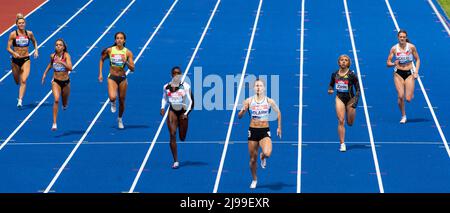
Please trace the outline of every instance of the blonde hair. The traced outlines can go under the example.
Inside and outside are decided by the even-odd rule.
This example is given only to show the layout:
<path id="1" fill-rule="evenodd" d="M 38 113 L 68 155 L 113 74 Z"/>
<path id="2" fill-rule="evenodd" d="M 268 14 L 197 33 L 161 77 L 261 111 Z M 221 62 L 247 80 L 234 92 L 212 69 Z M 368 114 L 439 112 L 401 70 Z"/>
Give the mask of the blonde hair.
<path id="1" fill-rule="evenodd" d="M 337 61 L 339 66 L 339 62 L 342 57 L 346 57 L 349 61 L 349 64 L 347 68 L 350 68 L 351 64 L 351 58 L 347 55 L 345 54 L 343 54 L 339 56 Z"/>
<path id="2" fill-rule="evenodd" d="M 17 23 L 20 19 L 26 20 L 25 19 L 22 13 L 17 13 L 16 16 L 16 25 Z"/>

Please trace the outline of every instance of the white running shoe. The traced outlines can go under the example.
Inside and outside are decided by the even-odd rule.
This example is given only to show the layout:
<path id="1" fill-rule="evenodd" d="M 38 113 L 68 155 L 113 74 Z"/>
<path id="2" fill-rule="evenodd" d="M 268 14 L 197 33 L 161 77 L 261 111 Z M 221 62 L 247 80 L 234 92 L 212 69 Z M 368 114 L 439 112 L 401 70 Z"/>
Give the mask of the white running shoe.
<path id="1" fill-rule="evenodd" d="M 124 129 L 124 124 L 123 126 L 122 118 L 118 118 L 117 121 L 118 119 L 118 128 L 120 129 Z"/>
<path id="2" fill-rule="evenodd" d="M 401 124 L 405 124 L 407 120 L 406 114 L 404 117 L 403 115 L 400 121 Z"/>
<path id="3" fill-rule="evenodd" d="M 51 130 L 54 131 L 58 130 L 57 129 L 57 124 L 55 123 L 53 123 Z"/>
<path id="4" fill-rule="evenodd" d="M 174 162 L 172 166 L 172 169 L 178 169 L 179 167 L 179 162 Z"/>
<path id="5" fill-rule="evenodd" d="M 21 108 L 22 106 L 22 99 L 16 99 L 18 100 L 17 105 L 18 108 Z"/>
<path id="6" fill-rule="evenodd" d="M 345 143 L 341 143 L 343 144 L 340 144 L 340 148 L 339 151 L 344 152 L 346 151 L 346 147 Z"/>
<path id="7" fill-rule="evenodd" d="M 111 102 L 110 100 L 111 108 L 111 112 L 114 113 L 116 112 L 116 102 Z"/>
<path id="8" fill-rule="evenodd" d="M 250 187 L 251 189 L 255 189 L 257 184 L 257 180 L 252 180 Z"/>
<path id="9" fill-rule="evenodd" d="M 69 105 L 65 106 L 63 104 L 62 108 L 63 110 L 67 110 L 68 106 Z"/>
<path id="10" fill-rule="evenodd" d="M 260 153 L 260 156 L 261 164 L 260 164 L 262 169 L 265 169 L 266 167 L 266 158 L 263 158 L 263 153 Z"/>

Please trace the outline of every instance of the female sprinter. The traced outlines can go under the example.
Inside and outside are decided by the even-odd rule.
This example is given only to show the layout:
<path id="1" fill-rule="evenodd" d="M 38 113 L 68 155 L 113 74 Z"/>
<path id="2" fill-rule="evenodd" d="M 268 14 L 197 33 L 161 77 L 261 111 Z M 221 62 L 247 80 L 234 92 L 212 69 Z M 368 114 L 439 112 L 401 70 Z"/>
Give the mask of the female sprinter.
<path id="1" fill-rule="evenodd" d="M 181 141 L 185 141 L 188 125 L 188 116 L 191 111 L 193 104 L 191 89 L 189 84 L 185 82 L 181 82 L 182 79 L 181 70 L 179 67 L 173 67 L 171 73 L 172 77 L 172 81 L 164 85 L 163 90 L 163 97 L 161 103 L 161 107 L 160 114 L 163 116 L 165 113 L 165 108 L 167 103 L 169 103 L 169 109 L 167 121 L 167 125 L 169 130 L 170 138 L 170 147 L 173 157 L 174 162 L 172 166 L 173 169 L 179 169 L 179 164 L 177 152 L 176 135 L 177 127 L 179 130 L 179 136 Z"/>
<path id="2" fill-rule="evenodd" d="M 351 58 L 347 55 L 341 55 L 338 59 L 339 70 L 331 74 L 331 79 L 329 85 L 328 91 L 329 95 L 334 93 L 334 87 L 336 90 L 335 107 L 338 120 L 338 133 L 340 141 L 340 152 L 346 152 L 346 146 L 344 141 L 345 137 L 345 116 L 347 113 L 347 125 L 352 126 L 355 118 L 357 105 L 360 94 L 360 89 L 357 76 L 349 69 L 351 64 Z"/>
<path id="3" fill-rule="evenodd" d="M 70 55 L 69 55 L 65 41 L 62 39 L 57 39 L 55 46 L 55 52 L 50 55 L 50 62 L 47 67 L 42 77 L 42 84 L 44 84 L 45 78 L 48 72 L 52 67 L 54 71 L 52 83 L 52 91 L 54 96 L 53 113 L 53 122 L 51 130 L 56 132 L 57 128 L 57 122 L 58 108 L 60 97 L 62 95 L 62 106 L 63 110 L 66 110 L 68 106 L 68 100 L 70 93 L 70 82 L 69 73 L 72 69 L 72 64 Z"/>
<path id="4" fill-rule="evenodd" d="M 30 73 L 30 60 L 28 49 L 29 44 L 31 39 L 33 43 L 35 48 L 34 57 L 37 58 L 38 56 L 38 45 L 34 35 L 32 32 L 25 29 L 26 24 L 24 16 L 19 12 L 16 17 L 16 22 L 17 30 L 11 32 L 8 41 L 7 46 L 7 50 L 12 56 L 12 64 L 11 62 L 13 76 L 15 81 L 17 85 L 20 83 L 17 107 L 20 108 L 22 107 L 22 101 L 25 93 L 26 87 L 26 82 Z M 13 46 L 13 49 L 10 47 Z"/>
<path id="5" fill-rule="evenodd" d="M 400 123 L 402 124 L 406 123 L 407 119 L 406 115 L 404 98 L 408 102 L 410 102 L 414 96 L 414 89 L 415 79 L 417 79 L 420 66 L 420 59 L 416 48 L 414 44 L 409 43 L 407 36 L 407 32 L 404 30 L 400 30 L 397 36 L 399 42 L 391 48 L 387 61 L 387 66 L 390 67 L 394 66 L 394 81 L 395 85 L 398 95 L 398 103 L 402 116 Z M 415 71 L 413 68 L 413 57 L 416 62 L 415 67 Z M 392 62 L 393 56 L 396 59 Z"/>
<path id="6" fill-rule="evenodd" d="M 248 132 L 248 146 L 250 157 L 250 166 L 252 177 L 252 181 L 250 187 L 252 189 L 256 188 L 257 182 L 257 177 L 256 172 L 259 147 L 263 150 L 260 154 L 261 166 L 264 170 L 266 166 L 266 159 L 271 156 L 272 148 L 271 136 L 269 126 L 269 115 L 271 106 L 277 113 L 278 125 L 277 134 L 281 139 L 281 112 L 274 100 L 265 96 L 265 85 L 263 81 L 259 79 L 257 79 L 254 84 L 255 95 L 243 101 L 243 107 L 238 114 L 238 118 L 242 118 L 244 114 L 247 110 L 250 110 L 251 118 L 250 126 Z"/>
<path id="7" fill-rule="evenodd" d="M 122 32 L 117 32 L 114 37 L 115 39 L 115 44 L 110 47 L 103 50 L 101 54 L 101 57 L 99 65 L 99 74 L 98 78 L 99 82 L 103 82 L 102 70 L 104 61 L 108 56 L 110 60 L 110 66 L 108 78 L 108 93 L 111 106 L 111 112 L 116 113 L 116 105 L 117 91 L 119 95 L 119 105 L 118 126 L 119 130 L 124 128 L 122 118 L 125 108 L 125 101 L 127 86 L 128 85 L 126 76 L 125 65 L 133 72 L 135 67 L 133 56 L 132 52 L 125 47 L 126 35 Z"/>

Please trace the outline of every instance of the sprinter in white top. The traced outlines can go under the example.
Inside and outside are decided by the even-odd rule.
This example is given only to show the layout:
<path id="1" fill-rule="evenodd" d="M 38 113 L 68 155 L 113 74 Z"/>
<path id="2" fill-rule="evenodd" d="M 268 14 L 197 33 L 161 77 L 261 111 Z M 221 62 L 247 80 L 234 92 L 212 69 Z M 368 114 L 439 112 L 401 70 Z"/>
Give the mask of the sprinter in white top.
<path id="1" fill-rule="evenodd" d="M 256 188 L 257 182 L 257 177 L 256 172 L 259 147 L 263 150 L 260 154 L 261 165 L 262 169 L 266 168 L 266 160 L 271 156 L 272 148 L 271 136 L 269 126 L 269 114 L 272 107 L 277 113 L 278 126 L 277 130 L 277 134 L 281 139 L 281 113 L 275 101 L 265 96 L 265 85 L 263 81 L 259 79 L 257 79 L 254 84 L 255 96 L 246 99 L 243 103 L 243 107 L 238 114 L 238 118 L 242 118 L 248 109 L 251 116 L 250 126 L 248 132 L 248 145 L 250 157 L 250 167 L 252 175 L 252 181 L 250 187 L 252 189 Z"/>
<path id="2" fill-rule="evenodd" d="M 169 105 L 169 110 L 168 114 L 167 125 L 169 129 L 170 139 L 170 147 L 173 157 L 174 162 L 172 165 L 172 169 L 178 169 L 180 165 L 179 162 L 177 152 L 176 135 L 177 127 L 179 130 L 179 136 L 181 141 L 185 141 L 188 125 L 188 116 L 193 106 L 193 102 L 191 89 L 189 84 L 185 82 L 181 82 L 182 79 L 181 70 L 179 67 L 174 67 L 171 72 L 172 76 L 172 81 L 164 85 L 163 90 L 163 96 L 161 102 L 161 107 L 160 114 L 163 116 L 165 113 L 165 108 L 168 103 Z"/>
<path id="3" fill-rule="evenodd" d="M 420 65 L 420 59 L 416 47 L 411 43 L 407 37 L 407 32 L 404 30 L 400 30 L 398 33 L 398 44 L 394 45 L 391 49 L 387 61 L 387 67 L 394 67 L 394 79 L 395 85 L 398 95 L 398 103 L 402 116 L 400 123 L 404 124 L 407 121 L 405 107 L 405 98 L 408 103 L 413 99 L 414 95 L 414 89 L 415 79 L 417 79 L 419 75 L 418 76 Z M 415 69 L 414 71 L 413 63 L 415 59 Z M 394 62 L 392 61 L 394 58 Z"/>

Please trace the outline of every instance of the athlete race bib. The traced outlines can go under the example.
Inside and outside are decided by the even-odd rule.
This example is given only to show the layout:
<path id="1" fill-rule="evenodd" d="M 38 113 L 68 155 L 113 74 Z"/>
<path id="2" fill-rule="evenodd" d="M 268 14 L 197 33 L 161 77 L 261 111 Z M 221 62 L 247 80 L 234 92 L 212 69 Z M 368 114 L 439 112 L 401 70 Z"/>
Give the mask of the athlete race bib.
<path id="1" fill-rule="evenodd" d="M 60 63 L 58 63 L 54 62 L 53 65 L 54 71 L 57 72 L 61 72 L 66 71 L 65 66 Z"/>
<path id="2" fill-rule="evenodd" d="M 111 59 L 110 59 L 112 64 L 115 66 L 119 66 L 119 67 L 123 66 L 124 62 L 122 58 L 122 55 L 120 54 L 113 54 L 111 55 Z"/>
<path id="3" fill-rule="evenodd" d="M 348 92 L 349 87 L 348 84 L 348 80 L 337 80 L 336 85 L 336 90 L 339 92 Z"/>
<path id="4" fill-rule="evenodd" d="M 16 42 L 17 46 L 23 47 L 28 45 L 28 43 L 29 39 L 27 37 L 23 36 L 17 36 L 16 38 Z"/>

